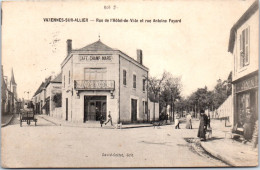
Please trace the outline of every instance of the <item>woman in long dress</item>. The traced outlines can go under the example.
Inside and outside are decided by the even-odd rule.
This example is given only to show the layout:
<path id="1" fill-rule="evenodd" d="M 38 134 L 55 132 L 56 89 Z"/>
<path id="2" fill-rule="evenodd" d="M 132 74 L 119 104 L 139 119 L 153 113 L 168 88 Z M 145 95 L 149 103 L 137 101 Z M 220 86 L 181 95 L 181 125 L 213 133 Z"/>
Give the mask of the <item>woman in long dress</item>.
<path id="1" fill-rule="evenodd" d="M 190 113 L 188 113 L 188 115 L 186 117 L 186 129 L 192 129 L 192 125 L 191 118 L 192 120 Z"/>
<path id="2" fill-rule="evenodd" d="M 178 112 L 175 116 L 175 129 L 180 129 L 179 124 L 179 117 Z"/>
<path id="3" fill-rule="evenodd" d="M 206 136 L 207 122 L 207 116 L 204 111 L 205 110 L 201 110 L 200 113 L 200 123 L 197 138 L 198 136 L 201 140 L 205 141 L 206 140 Z"/>

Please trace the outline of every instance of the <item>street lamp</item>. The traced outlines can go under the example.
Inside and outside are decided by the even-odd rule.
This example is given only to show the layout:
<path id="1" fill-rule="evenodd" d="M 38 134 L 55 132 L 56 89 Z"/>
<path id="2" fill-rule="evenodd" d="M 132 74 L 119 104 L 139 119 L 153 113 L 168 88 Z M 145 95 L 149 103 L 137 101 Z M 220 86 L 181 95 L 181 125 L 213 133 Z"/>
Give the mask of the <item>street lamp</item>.
<path id="1" fill-rule="evenodd" d="M 28 100 L 29 102 L 29 97 L 30 91 L 25 91 L 23 92 L 28 94 Z"/>

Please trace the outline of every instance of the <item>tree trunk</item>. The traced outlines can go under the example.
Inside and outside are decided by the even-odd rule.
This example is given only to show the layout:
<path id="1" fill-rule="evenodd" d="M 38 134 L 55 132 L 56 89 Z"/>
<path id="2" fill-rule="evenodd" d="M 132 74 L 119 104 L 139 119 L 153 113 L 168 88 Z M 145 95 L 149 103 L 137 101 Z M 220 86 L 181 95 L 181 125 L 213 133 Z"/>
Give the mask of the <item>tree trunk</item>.
<path id="1" fill-rule="evenodd" d="M 153 109 L 153 122 L 155 122 L 155 101 L 152 103 L 154 104 Z"/>
<path id="2" fill-rule="evenodd" d="M 174 106 L 174 102 L 171 104 L 173 105 L 172 110 L 172 119 L 174 122 L 174 114 L 175 110 Z"/>

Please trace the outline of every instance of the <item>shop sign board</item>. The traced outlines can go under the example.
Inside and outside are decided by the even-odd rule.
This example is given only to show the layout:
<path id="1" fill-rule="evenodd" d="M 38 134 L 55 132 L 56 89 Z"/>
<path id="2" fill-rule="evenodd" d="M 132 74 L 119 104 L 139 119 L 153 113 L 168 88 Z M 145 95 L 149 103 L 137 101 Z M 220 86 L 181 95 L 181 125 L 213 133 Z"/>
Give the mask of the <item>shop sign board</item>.
<path id="1" fill-rule="evenodd" d="M 236 94 L 237 93 L 244 91 L 249 90 L 253 88 L 257 88 L 258 86 L 258 76 L 256 76 L 258 75 L 254 76 L 245 80 L 241 81 L 242 82 L 237 83 L 235 90 Z"/>

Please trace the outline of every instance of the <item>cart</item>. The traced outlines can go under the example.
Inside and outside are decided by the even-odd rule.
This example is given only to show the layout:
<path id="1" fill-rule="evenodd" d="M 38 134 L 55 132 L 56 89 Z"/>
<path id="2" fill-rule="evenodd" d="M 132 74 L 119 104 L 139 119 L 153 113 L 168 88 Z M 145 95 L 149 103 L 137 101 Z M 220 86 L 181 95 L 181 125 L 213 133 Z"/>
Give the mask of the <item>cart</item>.
<path id="1" fill-rule="evenodd" d="M 34 112 L 31 108 L 31 110 L 24 110 L 21 112 L 20 113 L 20 127 L 22 127 L 22 122 L 27 122 L 27 125 L 30 125 L 31 121 L 34 122 L 35 122 L 35 127 L 36 125 L 37 119 L 35 117 Z"/>

